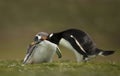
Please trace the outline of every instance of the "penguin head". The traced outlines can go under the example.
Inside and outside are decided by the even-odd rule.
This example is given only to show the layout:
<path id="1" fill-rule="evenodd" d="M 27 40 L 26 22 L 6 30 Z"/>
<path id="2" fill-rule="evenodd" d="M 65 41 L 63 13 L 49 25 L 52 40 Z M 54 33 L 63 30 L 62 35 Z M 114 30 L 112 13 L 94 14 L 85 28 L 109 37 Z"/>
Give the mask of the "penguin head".
<path id="1" fill-rule="evenodd" d="M 39 32 L 39 33 L 35 35 L 34 40 L 36 42 L 40 42 L 47 39 L 49 35 L 48 33 L 44 32 Z"/>

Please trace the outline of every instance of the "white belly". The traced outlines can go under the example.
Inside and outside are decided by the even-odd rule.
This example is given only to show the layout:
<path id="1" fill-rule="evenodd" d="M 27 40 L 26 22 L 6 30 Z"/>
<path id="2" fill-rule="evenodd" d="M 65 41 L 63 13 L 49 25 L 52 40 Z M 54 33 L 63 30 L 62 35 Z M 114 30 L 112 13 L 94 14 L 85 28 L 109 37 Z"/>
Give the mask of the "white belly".
<path id="1" fill-rule="evenodd" d="M 75 56 L 76 56 L 77 62 L 81 62 L 83 59 L 83 55 L 82 55 L 76 51 L 68 41 L 62 38 L 63 39 L 61 39 L 59 44 L 69 49 L 74 52 Z"/>
<path id="2" fill-rule="evenodd" d="M 75 50 L 70 43 L 66 40 L 62 38 L 63 39 L 61 39 L 59 44 L 69 49 L 74 52 L 75 52 Z"/>
<path id="3" fill-rule="evenodd" d="M 57 45 L 54 44 L 46 40 L 43 41 L 36 46 L 31 55 L 26 62 L 27 63 L 36 63 L 47 62 L 51 62 L 54 55 L 55 54 Z M 27 56 L 27 55 L 26 54 L 26 56 Z M 26 57 L 25 56 L 25 58 L 26 58 Z"/>

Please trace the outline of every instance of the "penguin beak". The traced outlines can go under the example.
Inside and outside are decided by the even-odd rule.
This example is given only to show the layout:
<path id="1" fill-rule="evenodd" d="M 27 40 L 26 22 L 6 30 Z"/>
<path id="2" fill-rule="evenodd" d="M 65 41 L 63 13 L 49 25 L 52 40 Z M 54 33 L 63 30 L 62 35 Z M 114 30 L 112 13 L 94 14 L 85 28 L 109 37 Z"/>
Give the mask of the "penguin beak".
<path id="1" fill-rule="evenodd" d="M 31 42 L 30 46 L 32 46 L 38 44 L 40 42 L 36 41 L 32 41 L 34 42 Z M 32 47 L 28 47 L 30 48 Z"/>

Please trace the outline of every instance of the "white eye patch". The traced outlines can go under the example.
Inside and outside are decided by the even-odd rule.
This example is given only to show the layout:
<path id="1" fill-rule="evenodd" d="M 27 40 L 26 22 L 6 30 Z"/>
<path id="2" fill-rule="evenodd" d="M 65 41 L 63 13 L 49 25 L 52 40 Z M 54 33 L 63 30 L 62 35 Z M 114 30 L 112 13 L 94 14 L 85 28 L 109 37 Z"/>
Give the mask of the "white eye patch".
<path id="1" fill-rule="evenodd" d="M 35 36 L 38 37 L 39 41 L 42 37 L 38 35 L 37 35 Z"/>
<path id="2" fill-rule="evenodd" d="M 38 39 L 41 39 L 41 36 L 38 36 Z"/>

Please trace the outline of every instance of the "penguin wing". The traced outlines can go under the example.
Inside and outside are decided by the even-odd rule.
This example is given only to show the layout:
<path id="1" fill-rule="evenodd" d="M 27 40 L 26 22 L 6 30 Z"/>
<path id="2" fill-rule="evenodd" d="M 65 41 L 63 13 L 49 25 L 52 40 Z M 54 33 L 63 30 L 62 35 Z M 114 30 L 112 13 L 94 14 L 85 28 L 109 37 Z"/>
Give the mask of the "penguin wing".
<path id="1" fill-rule="evenodd" d="M 86 52 L 83 48 L 82 46 L 73 35 L 69 36 L 72 37 L 75 41 L 78 46 L 79 46 L 82 51 L 86 53 Z"/>
<path id="2" fill-rule="evenodd" d="M 62 55 L 60 50 L 58 46 L 56 48 L 56 52 L 58 56 L 58 58 L 62 58 Z"/>
<path id="3" fill-rule="evenodd" d="M 63 38 L 68 41 L 77 52 L 81 54 L 85 57 L 88 57 L 86 52 L 82 46 L 78 41 L 73 35 L 68 35 Z"/>
<path id="4" fill-rule="evenodd" d="M 52 48 L 56 48 L 56 52 L 58 56 L 58 58 L 61 58 L 62 56 L 61 52 L 59 48 L 56 44 L 51 42 L 47 40 L 43 40 Z"/>
<path id="5" fill-rule="evenodd" d="M 36 47 L 36 44 L 32 45 L 28 45 L 30 46 L 28 47 L 26 55 L 23 62 L 25 64 L 27 60 L 28 60 L 31 55 L 33 51 Z"/>

